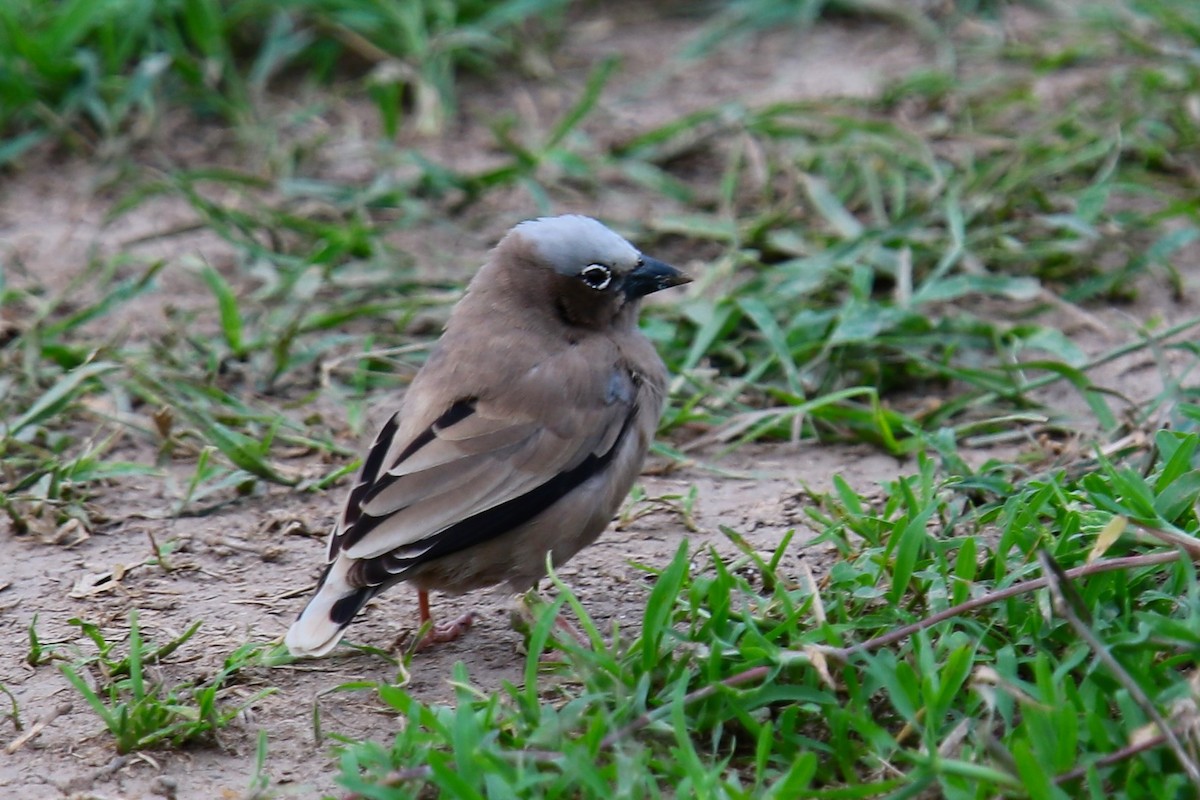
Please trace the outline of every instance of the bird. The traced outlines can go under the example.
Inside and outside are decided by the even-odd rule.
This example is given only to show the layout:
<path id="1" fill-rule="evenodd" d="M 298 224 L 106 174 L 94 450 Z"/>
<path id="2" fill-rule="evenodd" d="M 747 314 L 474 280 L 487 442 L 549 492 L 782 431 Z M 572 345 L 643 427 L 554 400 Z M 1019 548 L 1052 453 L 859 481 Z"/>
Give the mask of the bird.
<path id="1" fill-rule="evenodd" d="M 637 328 L 642 297 L 693 280 L 678 268 L 645 255 L 624 238 L 592 217 L 572 214 L 521 221 L 497 243 L 452 310 L 438 342 L 370 446 L 329 537 L 324 569 L 314 594 L 284 638 L 292 656 L 319 657 L 333 649 L 365 603 L 384 590 L 403 581 L 417 588 L 420 624 L 431 621 L 428 592 L 436 590 L 455 595 L 506 583 L 515 593 L 530 590 L 546 575 L 547 558 L 556 568 L 597 539 L 610 522 L 638 476 L 664 410 L 669 373 L 653 345 Z M 471 625 L 471 614 L 432 626 L 420 646 L 454 640 Z"/>

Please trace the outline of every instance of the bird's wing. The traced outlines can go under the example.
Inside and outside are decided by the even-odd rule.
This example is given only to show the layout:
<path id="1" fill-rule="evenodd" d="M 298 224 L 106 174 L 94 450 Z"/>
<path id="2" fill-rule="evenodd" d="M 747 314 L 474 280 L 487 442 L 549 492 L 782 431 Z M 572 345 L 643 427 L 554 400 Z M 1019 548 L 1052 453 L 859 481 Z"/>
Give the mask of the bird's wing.
<path id="1" fill-rule="evenodd" d="M 395 416 L 387 423 L 366 457 L 358 485 L 351 492 L 346 511 L 330 543 L 330 558 L 340 555 L 357 560 L 387 556 L 388 572 L 397 573 L 425 560 L 458 551 L 501 534 L 532 518 L 606 465 L 628 431 L 636 413 L 636 380 L 626 369 L 614 368 L 605 385 L 603 377 L 587 402 L 571 402 L 571 394 L 558 387 L 559 403 L 526 403 L 543 409 L 540 416 L 515 410 L 511 404 L 467 397 L 451 404 L 430 426 L 402 443 L 395 439 L 401 427 Z"/>

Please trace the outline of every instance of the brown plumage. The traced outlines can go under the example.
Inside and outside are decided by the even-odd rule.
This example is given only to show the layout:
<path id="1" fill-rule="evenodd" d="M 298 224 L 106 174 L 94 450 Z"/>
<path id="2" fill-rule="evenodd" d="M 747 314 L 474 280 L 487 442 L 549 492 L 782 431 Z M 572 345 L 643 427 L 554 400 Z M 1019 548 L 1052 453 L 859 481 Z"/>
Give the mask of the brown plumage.
<path id="1" fill-rule="evenodd" d="M 354 616 L 371 597 L 396 582 L 411 582 L 419 590 L 422 620 L 429 618 L 426 592 L 435 589 L 456 594 L 506 582 L 515 592 L 527 589 L 545 574 L 546 555 L 559 566 L 601 534 L 636 479 L 663 410 L 667 373 L 652 345 L 636 328 L 641 296 L 691 280 L 672 267 L 641 255 L 632 245 L 592 218 L 570 215 L 521 222 L 497 245 L 452 312 L 441 339 L 369 451 L 328 545 L 328 565 L 315 595 L 285 638 L 292 654 L 318 656 L 333 648 Z M 450 638 L 460 630 L 453 625 L 435 630 L 435 637 Z"/>

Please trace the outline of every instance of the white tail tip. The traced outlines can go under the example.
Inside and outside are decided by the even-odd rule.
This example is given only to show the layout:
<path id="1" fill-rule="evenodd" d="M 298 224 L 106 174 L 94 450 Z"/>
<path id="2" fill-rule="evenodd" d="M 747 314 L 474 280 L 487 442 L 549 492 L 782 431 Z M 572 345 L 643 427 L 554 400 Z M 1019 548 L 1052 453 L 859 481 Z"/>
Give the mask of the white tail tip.
<path id="1" fill-rule="evenodd" d="M 351 586 L 345 579 L 349 565 L 348 560 L 340 559 L 332 565 L 319 591 L 312 597 L 300 616 L 289 629 L 285 639 L 285 644 L 292 655 L 298 657 L 320 657 L 331 651 L 340 640 L 346 627 L 361 607 L 375 593 L 372 587 L 359 588 Z"/>

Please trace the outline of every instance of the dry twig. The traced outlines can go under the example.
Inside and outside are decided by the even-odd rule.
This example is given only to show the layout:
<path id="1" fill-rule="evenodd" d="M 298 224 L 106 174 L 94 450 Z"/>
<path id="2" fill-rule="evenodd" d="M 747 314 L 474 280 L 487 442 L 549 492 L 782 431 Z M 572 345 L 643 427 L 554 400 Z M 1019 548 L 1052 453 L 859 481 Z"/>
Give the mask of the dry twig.
<path id="1" fill-rule="evenodd" d="M 1200 789 L 1200 766 L 1193 760 L 1180 740 L 1142 688 L 1084 620 L 1077 610 L 1068 576 L 1045 549 L 1039 549 L 1038 554 L 1048 587 L 1054 599 L 1054 608 L 1070 625 L 1079 637 L 1085 641 L 1099 660 L 1105 664 L 1113 675 L 1143 711 L 1156 725 L 1188 775 L 1194 786 Z"/>
<path id="2" fill-rule="evenodd" d="M 856 645 L 837 648 L 819 648 L 826 656 L 846 661 L 856 653 L 872 651 L 904 640 L 920 631 L 940 623 L 1009 598 L 1047 587 L 1049 580 L 1043 577 L 1020 582 L 1000 590 L 993 591 L 951 607 L 922 619 Z M 1098 573 L 1171 563 L 1180 559 L 1181 551 L 1176 551 L 1101 560 L 1065 571 L 1068 577 L 1075 578 Z"/>
<path id="3" fill-rule="evenodd" d="M 37 736 L 52 722 L 60 716 L 69 713 L 72 709 L 72 703 L 65 701 L 60 703 L 32 724 L 28 731 L 15 739 L 6 747 L 5 752 L 10 755 L 16 752 Z"/>
<path id="4" fill-rule="evenodd" d="M 1081 765 L 1063 774 L 1056 776 L 1054 780 L 1056 784 L 1068 783 L 1085 777 L 1089 769 L 1094 767 L 1099 768 L 1111 766 L 1145 751 L 1153 749 L 1167 742 L 1167 734 L 1161 733 L 1152 737 L 1148 737 L 1142 741 L 1135 742 L 1100 758 L 1090 764 Z"/>

